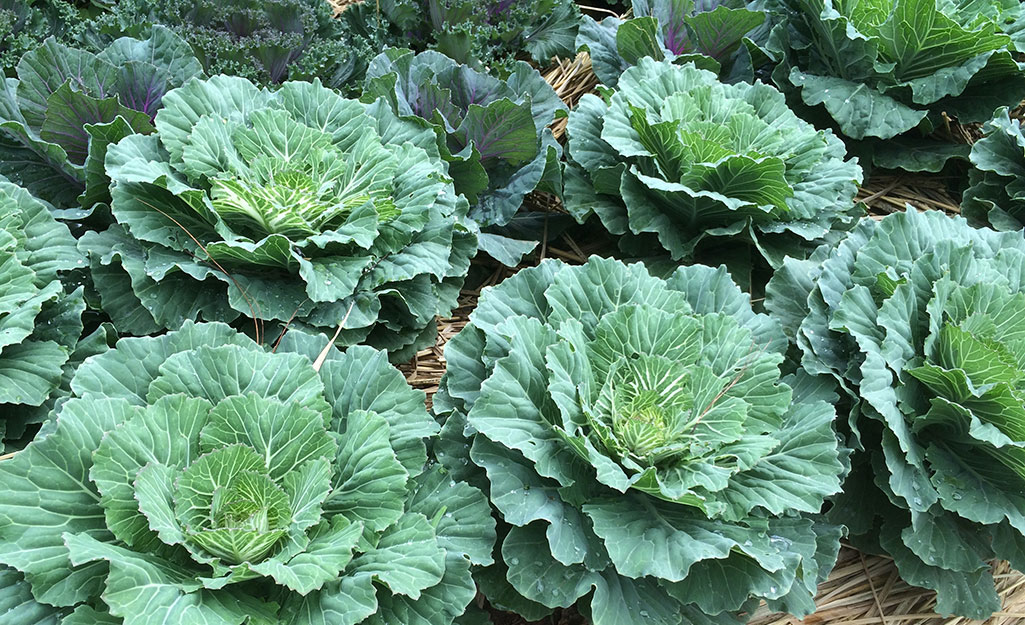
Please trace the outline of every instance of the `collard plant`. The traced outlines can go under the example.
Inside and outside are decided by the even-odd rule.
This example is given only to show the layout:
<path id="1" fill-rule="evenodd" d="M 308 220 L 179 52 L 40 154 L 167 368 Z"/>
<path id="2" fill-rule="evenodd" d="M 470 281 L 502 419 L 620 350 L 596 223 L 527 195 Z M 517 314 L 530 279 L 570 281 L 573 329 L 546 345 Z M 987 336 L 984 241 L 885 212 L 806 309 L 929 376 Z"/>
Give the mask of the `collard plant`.
<path id="1" fill-rule="evenodd" d="M 30 439 L 56 400 L 66 393 L 66 378 L 85 357 L 106 349 L 106 329 L 101 329 L 83 340 L 83 313 L 86 307 L 81 286 L 71 291 L 60 280 L 71 270 L 82 268 L 85 263 L 67 226 L 54 220 L 49 207 L 22 188 L 0 177 L 0 452 L 9 451 Z"/>
<path id="2" fill-rule="evenodd" d="M 770 60 L 762 49 L 769 34 L 768 14 L 753 4 L 740 0 L 632 0 L 632 18 L 608 17 L 599 22 L 587 16 L 583 16 L 575 46 L 589 52 L 595 74 L 605 86 L 615 88 L 622 73 L 644 57 L 671 61 L 678 64 L 689 62 L 718 74 L 725 82 L 754 81 L 755 73 Z"/>
<path id="3" fill-rule="evenodd" d="M 805 256 L 820 243 L 851 227 L 862 210 L 853 200 L 863 174 L 855 161 L 845 161 L 845 145 L 828 131 L 817 131 L 788 109 L 782 94 L 764 83 L 723 85 L 712 72 L 646 58 L 624 72 L 614 93 L 584 96 L 569 117 L 569 158 L 565 172 L 565 205 L 581 223 L 595 213 L 610 233 L 620 236 L 620 244 L 626 252 L 645 256 L 662 247 L 674 259 L 728 258 L 739 277 L 762 257 L 776 267 L 786 255 Z"/>
<path id="4" fill-rule="evenodd" d="M 0 561 L 24 574 L 24 581 L 0 589 L 5 600 L 23 600 L 26 584 L 35 598 L 34 609 L 65 617 L 63 622 L 216 624 L 374 624 L 449 625 L 475 596 L 469 565 L 490 563 L 494 526 L 485 497 L 477 489 L 452 480 L 440 466 L 426 467 L 426 446 L 439 428 L 425 410 L 423 393 L 411 389 L 382 353 L 362 345 L 341 353 L 327 349 L 329 338 L 290 335 L 273 354 L 224 324 L 186 324 L 181 329 L 155 338 L 122 339 L 113 350 L 85 362 L 72 381 L 74 396 L 60 407 L 53 431 L 0 465 L 0 530 L 4 541 Z"/>
<path id="5" fill-rule="evenodd" d="M 797 90 L 804 105 L 821 108 L 844 135 L 854 140 L 868 139 L 875 163 L 882 167 L 915 171 L 938 171 L 950 157 L 967 158 L 969 146 L 952 141 L 945 131 L 952 117 L 962 123 L 988 121 L 999 106 L 1016 106 L 1025 95 L 1025 74 L 1015 58 L 1025 42 L 1021 33 L 1025 23 L 1020 2 L 957 2 L 945 0 L 780 0 L 772 5 L 784 22 L 775 30 L 769 46 L 781 60 L 774 73 L 775 82 L 786 91 Z"/>
<path id="6" fill-rule="evenodd" d="M 131 135 L 109 149 L 105 166 L 112 180 L 112 212 L 118 223 L 103 233 L 87 232 L 79 247 L 88 252 L 103 308 L 122 333 L 142 335 L 179 327 L 185 319 L 232 321 L 241 315 L 255 321 L 261 339 L 263 320 L 337 333 L 341 344 L 367 340 L 401 356 L 432 340 L 436 317 L 450 311 L 478 243 L 464 223 L 467 202 L 452 189 L 432 131 L 398 119 L 384 105 L 364 106 L 316 83 L 288 82 L 273 92 L 238 77 L 219 76 L 206 80 L 194 80 L 166 95 L 152 135 Z"/>
<path id="7" fill-rule="evenodd" d="M 580 11 L 572 0 L 382 0 L 378 2 L 349 6 L 341 16 L 349 31 L 361 34 L 358 38 L 367 41 L 381 52 L 387 45 L 410 48 L 417 52 L 435 50 L 459 62 L 481 70 L 503 74 L 511 70 L 515 59 L 528 58 L 543 66 L 549 64 L 554 56 L 570 58 L 574 55 L 574 43 L 580 18 Z"/>
<path id="8" fill-rule="evenodd" d="M 506 226 L 519 210 L 527 193 L 539 188 L 556 192 L 561 185 L 560 148 L 548 127 L 555 119 L 567 116 L 567 109 L 555 92 L 535 69 L 523 62 L 513 63 L 511 73 L 505 81 L 477 71 L 437 52 L 429 51 L 414 55 L 411 51 L 392 48 L 371 61 L 362 100 L 367 103 L 382 98 L 401 118 L 427 121 L 436 134 L 440 153 L 447 162 L 457 192 L 463 194 L 471 202 L 469 217 L 482 227 Z M 512 267 L 536 244 L 531 241 L 519 241 L 493 233 L 484 233 L 479 238 L 480 248 Z"/>
<path id="9" fill-rule="evenodd" d="M 553 260 L 519 272 L 483 294 L 470 322 L 446 347 L 447 371 L 433 405 L 445 422 L 435 452 L 447 467 L 487 489 L 504 525 L 495 565 L 478 571 L 477 582 L 492 604 L 535 620 L 555 608 L 576 604 L 595 625 L 733 623 L 733 613 L 767 601 L 772 609 L 803 615 L 814 610 L 813 594 L 837 557 L 840 528 L 815 519 L 825 499 L 838 491 L 844 467 L 832 423 L 835 416 L 830 388 L 803 376 L 780 376 L 786 340 L 777 322 L 751 310 L 751 304 L 723 267 L 683 266 L 665 280 L 652 277 L 642 265 L 595 258 L 576 268 Z"/>
<path id="10" fill-rule="evenodd" d="M 261 84 L 278 84 L 288 80 L 319 78 L 331 87 L 342 88 L 353 76 L 358 76 L 372 54 L 368 48 L 361 48 L 349 38 L 343 26 L 334 18 L 331 5 L 325 0 L 120 0 L 111 10 L 76 31 L 77 38 L 94 47 L 101 47 L 113 38 L 126 34 L 143 37 L 155 25 L 162 25 L 174 31 L 192 46 L 209 75 L 226 74 L 244 77 Z"/>
<path id="11" fill-rule="evenodd" d="M 0 88 L 0 172 L 38 196 L 63 209 L 69 209 L 68 217 L 83 216 L 79 208 L 90 209 L 100 202 L 109 201 L 104 163 L 107 146 L 130 134 L 153 132 L 152 121 L 167 91 L 202 73 L 202 69 L 188 44 L 166 29 L 156 28 L 147 39 L 120 38 L 97 54 L 63 45 L 50 38 L 23 56 L 17 66 L 18 79 L 8 79 Z"/>
<path id="12" fill-rule="evenodd" d="M 1019 118 L 1012 119 L 1007 108 L 1001 108 L 990 121 L 983 126 L 984 136 L 975 142 L 971 148 L 970 159 L 973 167 L 970 173 L 970 187 L 965 191 L 962 203 L 962 213 L 974 226 L 987 225 L 999 230 L 1020 230 L 1025 222 L 1025 136 L 1022 132 Z"/>
<path id="13" fill-rule="evenodd" d="M 1021 545 L 1025 543 L 1025 417 L 1023 387 L 1025 375 L 1025 240 L 1020 232 L 1004 233 L 970 227 L 963 219 L 910 210 L 878 221 L 866 219 L 836 248 L 819 250 L 809 261 L 788 260 L 769 283 L 767 305 L 802 351 L 801 365 L 807 372 L 834 377 L 855 402 L 850 421 L 852 445 L 859 449 L 840 504 L 830 513 L 861 537 L 862 546 L 890 554 L 905 582 L 937 591 L 937 611 L 983 620 L 1000 607 L 989 564 L 993 558 L 1007 559 L 1018 569 L 1025 568 Z"/>

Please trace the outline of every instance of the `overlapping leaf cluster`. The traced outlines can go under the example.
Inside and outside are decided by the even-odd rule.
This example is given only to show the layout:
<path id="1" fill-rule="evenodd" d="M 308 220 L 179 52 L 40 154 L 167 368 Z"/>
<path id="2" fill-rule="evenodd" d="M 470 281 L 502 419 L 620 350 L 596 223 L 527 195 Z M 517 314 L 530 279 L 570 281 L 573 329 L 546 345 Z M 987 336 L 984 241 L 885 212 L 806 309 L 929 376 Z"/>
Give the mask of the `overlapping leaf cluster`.
<path id="1" fill-rule="evenodd" d="M 576 42 L 578 49 L 586 49 L 590 54 L 595 74 L 605 86 L 616 88 L 620 74 L 644 56 L 660 61 L 666 59 L 678 64 L 693 62 L 697 67 L 715 72 L 727 82 L 752 81 L 757 70 L 769 60 L 762 48 L 770 32 L 767 13 L 741 0 L 632 0 L 632 18 L 605 17 L 600 23 L 585 15 L 582 20 Z"/>
<path id="2" fill-rule="evenodd" d="M 1001 606 L 994 588 L 989 561 L 995 557 L 1009 560 L 1018 569 L 1025 567 L 1021 547 L 1025 542 L 1025 473 L 1023 469 L 1025 350 L 1025 241 L 1020 232 L 1002 233 L 972 228 L 962 219 L 910 210 L 879 221 L 865 220 L 835 249 L 822 249 L 806 262 L 789 261 L 770 282 L 767 306 L 780 318 L 801 349 L 804 370 L 834 376 L 857 403 L 850 418 L 854 445 L 863 450 L 845 486 L 846 505 L 838 506 L 831 514 L 893 557 L 903 578 L 911 584 L 937 590 L 937 612 L 984 619 Z"/>
<path id="3" fill-rule="evenodd" d="M 594 213 L 611 233 L 621 236 L 621 247 L 648 256 L 652 249 L 665 248 L 673 259 L 722 258 L 724 253 L 710 251 L 725 241 L 733 248 L 725 256 L 735 255 L 738 241 L 742 250 L 757 247 L 756 253 L 747 252 L 747 266 L 760 255 L 775 267 L 785 255 L 804 256 L 822 242 L 850 227 L 861 210 L 852 201 L 863 174 L 855 161 L 845 161 L 845 146 L 829 132 L 818 131 L 794 115 L 779 92 L 764 83 L 724 85 L 709 71 L 644 58 L 620 77 L 617 90 L 603 99 L 593 95 L 583 96 L 569 122 L 569 159 L 566 166 L 565 201 L 567 209 L 582 221 Z"/>
<path id="4" fill-rule="evenodd" d="M 985 225 L 1001 230 L 1020 230 L 1025 222 L 1025 146 L 1025 139 L 1020 126 L 1020 120 L 1011 118 L 1006 108 L 1001 108 L 983 127 L 984 136 L 974 143 L 971 149 L 970 158 L 973 167 L 970 173 L 970 187 L 965 191 L 962 203 L 962 213 L 974 225 Z"/>
<path id="5" fill-rule="evenodd" d="M 774 71 L 775 82 L 785 90 L 797 89 L 805 106 L 821 106 L 844 135 L 856 140 L 871 138 L 891 141 L 873 143 L 875 164 L 889 168 L 938 171 L 949 157 L 967 157 L 967 148 L 933 133 L 954 118 L 961 122 L 986 122 L 999 106 L 1015 106 L 1025 95 L 1025 73 L 1014 55 L 1022 50 L 1025 18 L 1019 2 L 1002 0 L 995 2 L 959 2 L 948 0 L 781 0 L 770 4 L 784 21 L 775 31 L 770 45 L 781 61 Z"/>
<path id="6" fill-rule="evenodd" d="M 429 51 L 414 55 L 408 50 L 392 49 L 371 61 L 362 100 L 371 103 L 382 96 L 392 110 L 401 117 L 426 120 L 437 134 L 438 148 L 449 169 L 456 190 L 471 203 L 469 217 L 483 227 L 507 225 L 521 208 L 525 195 L 540 187 L 556 191 L 561 185 L 561 149 L 548 127 L 556 118 L 568 115 L 565 105 L 538 72 L 522 61 L 513 64 L 510 76 L 504 80 L 474 70 L 439 53 Z M 517 243 L 495 234 L 484 234 L 479 239 L 482 248 L 511 267 L 517 264 L 521 255 L 533 248 L 534 243 Z"/>
<path id="7" fill-rule="evenodd" d="M 5 542 L 0 561 L 22 573 L 37 603 L 22 607 L 65 617 L 63 622 L 217 624 L 395 623 L 449 625 L 476 594 L 468 567 L 489 562 L 495 527 L 484 496 L 473 487 L 453 481 L 440 467 L 426 468 L 425 442 L 439 427 L 425 412 L 422 392 L 411 390 L 383 353 L 364 346 L 330 354 L 318 369 L 306 354 L 328 342 L 327 337 L 292 336 L 273 354 L 224 324 L 185 324 L 182 329 L 156 338 L 122 339 L 114 349 L 83 364 L 72 382 L 74 396 L 60 407 L 52 431 L 0 466 L 0 526 Z"/>
<path id="8" fill-rule="evenodd" d="M 523 271 L 484 293 L 466 328 L 446 346 L 447 369 L 434 407 L 446 420 L 435 453 L 453 472 L 482 484 L 507 527 L 501 542 L 499 564 L 481 572 L 477 582 L 491 602 L 534 619 L 556 607 L 578 604 L 596 625 L 731 622 L 731 612 L 751 608 L 764 598 L 772 607 L 798 614 L 810 613 L 817 581 L 829 571 L 838 550 L 839 528 L 813 520 L 826 497 L 838 491 L 843 468 L 834 431 L 830 391 L 805 376 L 779 376 L 786 339 L 776 322 L 752 311 L 749 298 L 734 284 L 724 268 L 681 267 L 667 281 L 650 276 L 644 266 L 594 257 L 577 268 L 553 260 Z"/>
<path id="9" fill-rule="evenodd" d="M 153 132 L 152 121 L 167 91 L 202 73 L 202 68 L 187 44 L 165 28 L 155 28 L 147 39 L 120 38 L 97 54 L 64 45 L 51 38 L 23 56 L 17 66 L 18 79 L 8 79 L 0 88 L 0 172 L 41 198 L 59 207 L 89 210 L 97 203 L 109 200 L 104 163 L 107 146 L 130 134 Z M 82 211 L 75 210 L 67 215 L 81 217 Z"/>
<path id="10" fill-rule="evenodd" d="M 46 205 L 22 188 L 0 177 L 0 347 L 0 452 L 35 433 L 31 426 L 42 422 L 70 372 L 87 356 L 106 347 L 104 329 L 79 343 L 83 333 L 82 315 L 86 307 L 82 288 L 68 289 L 61 281 L 62 275 L 71 270 L 81 268 L 85 261 L 76 248 L 76 243 L 66 225 L 55 221 Z"/>
<path id="11" fill-rule="evenodd" d="M 341 327 L 340 342 L 348 344 L 364 340 L 401 355 L 413 352 L 434 337 L 436 317 L 451 310 L 477 244 L 465 223 L 466 200 L 454 192 L 438 153 L 434 132 L 398 119 L 383 105 L 365 106 L 317 83 L 290 82 L 273 92 L 238 77 L 219 76 L 206 80 L 194 80 L 166 95 L 152 135 L 130 135 L 109 149 L 105 167 L 112 180 L 112 211 L 117 223 L 104 232 L 88 232 L 79 244 L 88 254 L 103 307 L 122 333 L 141 335 L 178 327 L 185 319 L 232 320 L 241 315 L 259 321 L 275 321 L 332 332 Z"/>

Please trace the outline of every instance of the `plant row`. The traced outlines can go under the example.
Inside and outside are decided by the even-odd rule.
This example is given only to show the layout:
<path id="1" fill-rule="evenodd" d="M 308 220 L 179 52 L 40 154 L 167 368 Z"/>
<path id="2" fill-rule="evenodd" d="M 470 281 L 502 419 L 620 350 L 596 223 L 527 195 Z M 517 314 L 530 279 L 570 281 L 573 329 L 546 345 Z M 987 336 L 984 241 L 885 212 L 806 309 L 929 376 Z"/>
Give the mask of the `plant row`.
<path id="1" fill-rule="evenodd" d="M 983 619 L 1000 608 L 988 562 L 998 557 L 1025 571 L 1025 189 L 1025 138 L 1008 108 L 1025 96 L 1025 72 L 1016 60 L 1020 4 L 917 1 L 698 5 L 634 0 L 632 19 L 590 20 L 566 2 L 367 2 L 333 18 L 327 4 L 282 1 L 254 3 L 0 4 L 0 26 L 11 23 L 0 52 L 20 56 L 0 90 L 0 369 L 0 553 L 0 623 L 352 624 L 469 625 L 489 622 L 473 598 L 532 620 L 573 605 L 595 625 L 739 623 L 760 604 L 802 617 L 814 611 L 815 588 L 834 565 L 842 536 L 893 558 L 905 582 L 937 591 L 937 611 Z M 466 327 L 444 348 L 448 367 L 430 411 L 394 366 L 435 341 L 436 319 L 451 313 L 478 251 L 513 267 L 567 219 L 605 233 L 619 250 L 577 266 L 544 260 L 485 290 Z M 913 210 L 874 220 L 854 198 L 864 175 L 855 154 L 882 167 L 935 170 L 971 159 L 961 217 Z M 522 55 L 539 60 L 587 48 L 603 86 L 569 109 Z M 559 196 L 568 214 L 538 216 L 522 208 L 535 190 Z M 950 119 L 986 123 L 971 148 L 944 134 Z M 549 125 L 568 115 L 566 142 L 556 141 Z"/>

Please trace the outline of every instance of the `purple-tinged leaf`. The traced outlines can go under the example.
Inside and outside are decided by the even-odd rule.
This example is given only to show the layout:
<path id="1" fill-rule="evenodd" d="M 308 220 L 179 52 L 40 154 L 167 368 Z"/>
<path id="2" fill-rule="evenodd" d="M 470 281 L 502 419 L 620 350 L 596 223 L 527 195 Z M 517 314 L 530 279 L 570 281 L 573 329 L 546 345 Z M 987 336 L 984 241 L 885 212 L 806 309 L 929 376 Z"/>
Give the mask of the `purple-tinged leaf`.
<path id="1" fill-rule="evenodd" d="M 635 15 L 639 17 L 650 16 L 655 18 L 662 27 L 665 47 L 673 53 L 678 55 L 693 50 L 690 46 L 690 38 L 684 21 L 685 17 L 695 11 L 693 0 L 656 0 L 649 6 L 636 7 L 647 2 L 635 3 Z"/>
<path id="2" fill-rule="evenodd" d="M 711 12 L 701 13 L 684 18 L 693 35 L 693 50 L 722 61 L 739 47 L 744 36 L 764 23 L 766 18 L 765 13 L 743 9 L 732 9 L 724 6 L 720 6 Z"/>
<path id="3" fill-rule="evenodd" d="M 501 160 L 513 166 L 520 166 L 534 158 L 538 152 L 537 136 L 531 114 L 529 101 L 518 105 L 507 99 L 501 99 L 490 104 L 486 107 L 471 104 L 463 122 L 457 130 L 456 135 L 463 145 L 473 144 L 480 153 L 482 162 L 486 164 L 489 160 Z"/>
<path id="4" fill-rule="evenodd" d="M 140 62 L 128 62 L 120 67 L 117 88 L 117 94 L 122 104 L 132 109 L 146 113 L 152 121 L 161 104 L 163 95 L 173 86 L 168 83 L 167 76 L 155 67 Z"/>
<path id="5" fill-rule="evenodd" d="M 167 89 L 179 86 L 192 77 L 203 75 L 202 65 L 196 57 L 190 45 L 167 28 L 157 25 L 153 25 L 149 39 L 140 40 L 126 37 L 119 38 L 96 56 L 116 67 L 121 67 L 127 63 L 140 62 L 159 70 L 170 85 Z"/>
<path id="6" fill-rule="evenodd" d="M 61 146 L 67 154 L 69 161 L 77 165 L 84 165 L 88 153 L 89 135 L 85 128 L 85 124 L 96 124 L 112 122 L 118 116 L 123 117 L 136 132 L 148 133 L 154 130 L 148 115 L 121 105 L 116 97 L 101 99 L 91 97 L 71 88 L 69 81 L 62 85 L 48 98 L 46 115 L 41 128 L 40 135 L 42 139 Z"/>
<path id="7" fill-rule="evenodd" d="M 463 118 L 463 113 L 452 101 L 452 93 L 450 89 L 444 88 L 434 83 L 428 83 L 420 90 L 417 98 L 412 104 L 413 114 L 425 119 L 433 119 L 436 113 L 441 116 L 448 132 L 459 126 Z"/>
<path id="8" fill-rule="evenodd" d="M 503 82 L 487 74 L 477 72 L 464 65 L 458 65 L 439 74 L 436 81 L 440 84 L 447 85 L 452 90 L 453 104 L 464 110 L 473 105 L 485 106 L 501 98 L 515 99 L 517 95 Z"/>
<path id="9" fill-rule="evenodd" d="M 34 130 L 41 128 L 46 116 L 48 98 L 63 85 L 69 81 L 78 91 L 95 98 L 105 98 L 113 95 L 113 87 L 117 79 L 117 68 L 86 51 L 60 45 L 50 38 L 39 47 L 25 55 L 16 67 L 20 81 L 18 89 L 19 106 L 25 119 Z"/>

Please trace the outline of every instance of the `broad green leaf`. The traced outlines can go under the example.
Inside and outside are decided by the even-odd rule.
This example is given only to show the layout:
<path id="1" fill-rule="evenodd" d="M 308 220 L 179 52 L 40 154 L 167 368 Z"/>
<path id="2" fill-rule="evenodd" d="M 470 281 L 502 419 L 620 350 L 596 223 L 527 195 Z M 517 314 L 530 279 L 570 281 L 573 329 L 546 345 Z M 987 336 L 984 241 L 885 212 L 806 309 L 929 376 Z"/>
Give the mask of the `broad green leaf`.
<path id="1" fill-rule="evenodd" d="M 89 475 L 103 497 L 104 511 L 107 527 L 120 540 L 135 548 L 153 547 L 154 537 L 151 528 L 159 533 L 164 541 L 173 544 L 180 542 L 180 537 L 171 538 L 176 534 L 175 524 L 154 526 L 154 518 L 147 519 L 144 515 L 155 514 L 158 508 L 146 508 L 136 494 L 140 470 L 154 464 L 153 471 L 162 471 L 157 466 L 180 470 L 198 459 L 200 434 L 213 404 L 201 398 L 189 398 L 182 395 L 170 395 L 160 399 L 105 436 L 93 455 L 93 465 Z M 163 489 L 159 492 L 146 490 L 142 499 L 165 502 Z M 150 479 L 159 479 L 155 473 Z M 172 478 L 170 486 L 177 480 Z"/>
<path id="2" fill-rule="evenodd" d="M 250 392 L 242 396 L 229 396 L 219 402 L 210 412 L 200 438 L 200 450 L 207 452 L 236 443 L 250 447 L 264 458 L 264 466 L 271 478 L 278 480 L 299 469 L 307 462 L 321 458 L 332 458 L 338 448 L 325 429 L 325 415 L 297 404 L 291 405 Z"/>
<path id="3" fill-rule="evenodd" d="M 436 465 L 415 479 L 412 495 L 407 504 L 407 511 L 422 514 L 434 524 L 438 543 L 450 555 L 464 555 L 472 564 L 486 566 L 493 563 L 492 550 L 495 538 L 495 522 L 484 494 L 468 484 L 456 481 L 440 465 Z"/>
<path id="4" fill-rule="evenodd" d="M 250 618 L 274 618 L 270 606 L 254 598 L 228 591 L 215 592 L 203 590 L 190 574 L 174 565 L 151 556 L 99 541 L 85 534 L 66 534 L 66 540 L 74 562 L 83 563 L 98 561 L 109 562 L 111 570 L 103 597 L 112 614 L 123 618 L 126 625 L 146 623 L 154 619 L 169 620 L 184 624 L 209 624 L 240 625 Z"/>
<path id="5" fill-rule="evenodd" d="M 349 523 L 343 516 L 336 516 L 329 522 L 325 521 L 322 525 L 311 530 L 311 539 L 304 551 L 284 562 L 276 558 L 271 558 L 261 563 L 249 566 L 253 571 L 272 577 L 275 581 L 304 596 L 313 591 L 320 590 L 326 584 L 338 579 L 340 572 L 352 561 L 353 553 L 364 527 L 359 523 Z"/>
<path id="6" fill-rule="evenodd" d="M 138 409 L 119 399 L 91 401 L 71 400 L 63 406 L 56 431 L 31 445 L 11 459 L 0 463 L 0 482 L 3 486 L 2 502 L 5 508 L 0 518 L 7 546 L 0 557 L 0 562 L 22 571 L 33 588 L 36 599 L 53 605 L 72 606 L 98 594 L 105 574 L 105 565 L 95 564 L 71 567 L 61 532 L 85 532 L 100 538 L 110 537 L 100 502 L 100 495 L 87 478 L 93 462 L 91 452 L 97 448 L 104 434 L 136 414 Z"/>
<path id="7" fill-rule="evenodd" d="M 407 596 L 411 599 L 418 599 L 422 591 L 442 581 L 445 570 L 445 552 L 439 545 L 429 521 L 422 514 L 406 513 L 393 525 L 383 532 L 375 548 L 366 551 L 352 561 L 351 575 L 369 574 L 389 588 L 394 594 Z"/>
<path id="8" fill-rule="evenodd" d="M 376 413 L 358 410 L 349 413 L 345 421 L 344 435 L 338 437 L 338 454 L 335 460 L 336 468 L 332 481 L 332 492 L 322 506 L 326 514 L 341 514 L 354 521 L 362 521 L 367 531 L 379 532 L 399 520 L 402 514 L 408 474 L 398 460 L 390 444 L 388 423 Z"/>

